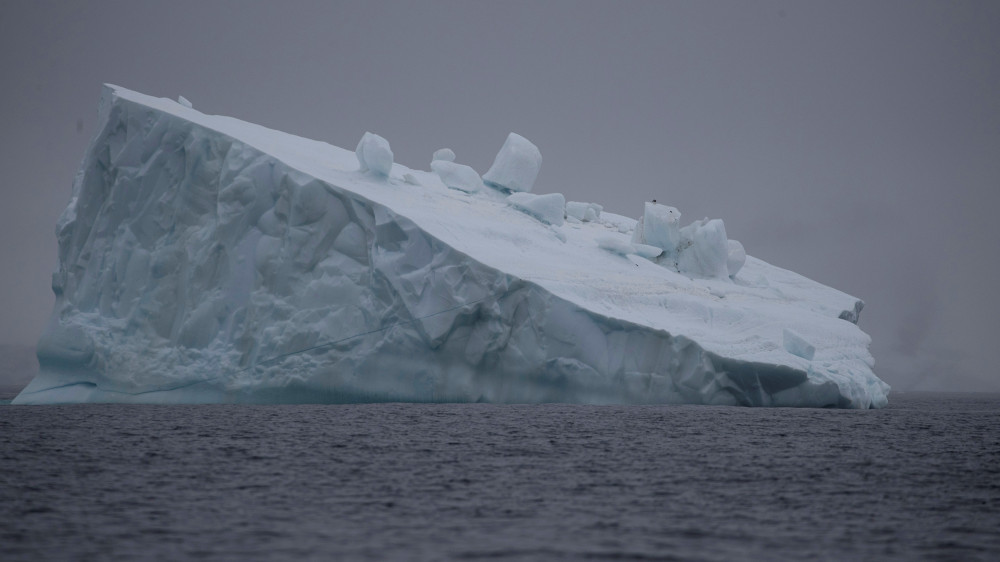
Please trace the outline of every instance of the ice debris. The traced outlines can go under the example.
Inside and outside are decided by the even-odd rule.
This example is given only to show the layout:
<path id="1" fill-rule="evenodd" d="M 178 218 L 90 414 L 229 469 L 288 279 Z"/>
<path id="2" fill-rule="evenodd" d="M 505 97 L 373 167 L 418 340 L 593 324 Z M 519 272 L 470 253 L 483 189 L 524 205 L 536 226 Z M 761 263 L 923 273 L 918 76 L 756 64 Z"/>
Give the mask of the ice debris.
<path id="1" fill-rule="evenodd" d="M 601 205 L 593 203 L 588 203 L 572 201 L 566 203 L 566 217 L 572 217 L 582 222 L 592 222 L 598 220 L 603 209 Z"/>
<path id="2" fill-rule="evenodd" d="M 436 173 L 444 184 L 449 188 L 471 193 L 479 192 L 483 187 L 483 183 L 479 175 L 474 169 L 469 166 L 445 160 L 435 160 L 431 162 L 431 170 Z"/>
<path id="3" fill-rule="evenodd" d="M 730 277 L 735 277 L 746 262 L 747 257 L 743 244 L 736 240 L 730 239 L 728 241 L 728 248 L 727 269 Z"/>
<path id="4" fill-rule="evenodd" d="M 648 259 L 653 260 L 663 254 L 663 249 L 654 246 L 638 243 L 630 243 L 620 238 L 612 236 L 602 236 L 594 239 L 600 248 L 619 255 L 636 255 Z"/>
<path id="5" fill-rule="evenodd" d="M 512 192 L 531 192 L 542 163 L 542 159 L 539 149 L 527 139 L 515 133 L 511 132 L 505 141 L 492 166 L 483 176 L 484 183 Z"/>
<path id="6" fill-rule="evenodd" d="M 624 256 L 635 253 L 635 246 L 618 237 L 608 236 L 603 236 L 594 239 L 599 248 L 616 254 Z"/>
<path id="7" fill-rule="evenodd" d="M 694 277 L 723 279 L 735 276 L 746 262 L 746 253 L 741 243 L 727 238 L 724 222 L 720 219 L 704 219 L 695 221 L 684 227 L 680 226 L 681 213 L 674 207 L 653 202 L 646 202 L 642 216 L 637 223 L 631 239 L 633 244 L 647 244 L 662 249 L 663 253 L 658 258 L 657 262 L 673 268 L 679 272 Z"/>
<path id="8" fill-rule="evenodd" d="M 387 176 L 390 174 L 393 163 L 393 154 L 387 140 L 380 136 L 367 131 L 362 137 L 357 147 L 356 152 L 357 158 L 362 172 L 369 171 L 376 175 Z"/>
<path id="9" fill-rule="evenodd" d="M 517 192 L 507 197 L 507 202 L 517 209 L 526 213 L 547 224 L 558 226 L 564 225 L 564 218 L 565 198 L 561 193 L 555 193 L 540 195 L 522 192 Z"/>
<path id="10" fill-rule="evenodd" d="M 456 158 L 455 152 L 448 148 L 443 148 L 435 151 L 432 157 L 432 161 L 441 161 L 454 162 Z"/>
<path id="11" fill-rule="evenodd" d="M 724 222 L 720 219 L 695 221 L 679 230 L 683 241 L 678 249 L 677 266 L 679 271 L 700 277 L 725 279 L 730 276 L 728 268 L 729 249 Z"/>
<path id="12" fill-rule="evenodd" d="M 647 202 L 644 206 L 643 213 L 637 225 L 632 238 L 633 243 L 643 243 L 663 248 L 667 258 L 674 258 L 681 243 L 680 226 L 680 220 L 681 214 L 676 208 L 661 204 Z"/>

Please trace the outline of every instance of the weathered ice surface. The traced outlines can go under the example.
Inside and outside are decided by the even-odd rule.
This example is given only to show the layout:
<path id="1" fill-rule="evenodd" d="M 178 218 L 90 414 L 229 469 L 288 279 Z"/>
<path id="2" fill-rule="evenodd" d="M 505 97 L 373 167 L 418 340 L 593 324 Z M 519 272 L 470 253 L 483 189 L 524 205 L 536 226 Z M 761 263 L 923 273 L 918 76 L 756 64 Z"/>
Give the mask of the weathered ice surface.
<path id="1" fill-rule="evenodd" d="M 646 230 L 633 237 L 637 221 L 576 203 L 570 210 L 571 221 L 523 212 L 506 200 L 509 191 L 531 185 L 486 187 L 474 193 L 448 188 L 439 173 L 409 169 L 393 161 L 387 140 L 367 134 L 356 153 L 228 118 L 205 115 L 185 105 L 107 85 L 100 101 L 101 129 L 86 153 L 69 205 L 58 222 L 59 268 L 51 280 L 58 303 L 38 347 L 40 372 L 15 403 L 107 401 L 134 402 L 267 402 L 443 401 L 726 404 L 780 406 L 882 407 L 889 388 L 873 374 L 868 337 L 857 326 L 860 300 L 748 256 L 736 273 L 722 221 L 699 223 L 682 232 L 668 209 L 646 208 Z M 527 157 L 506 145 L 500 163 Z M 538 168 L 507 166 L 532 178 Z M 532 166 L 541 158 L 529 150 Z"/>

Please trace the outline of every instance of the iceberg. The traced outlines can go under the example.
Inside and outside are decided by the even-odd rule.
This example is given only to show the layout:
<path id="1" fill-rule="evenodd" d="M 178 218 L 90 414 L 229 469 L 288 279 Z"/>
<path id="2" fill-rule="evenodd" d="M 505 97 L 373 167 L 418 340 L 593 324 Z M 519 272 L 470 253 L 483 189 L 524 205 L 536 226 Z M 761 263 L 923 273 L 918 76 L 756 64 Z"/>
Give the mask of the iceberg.
<path id="1" fill-rule="evenodd" d="M 206 115 L 185 104 L 106 85 L 100 98 L 98 132 L 86 152 L 67 207 L 57 223 L 59 265 L 51 280 L 56 306 L 38 345 L 39 373 L 13 402 L 21 404 L 83 402 L 200 403 L 331 403 L 384 401 L 631 404 L 667 403 L 864 408 L 885 406 L 889 387 L 874 374 L 869 338 L 857 325 L 861 300 L 745 254 L 743 246 L 727 239 L 722 220 L 698 221 L 682 229 L 676 208 L 649 204 L 639 221 L 602 210 L 598 204 L 566 203 L 562 194 L 530 195 L 542 159 L 535 145 L 512 133 L 483 182 L 438 152 L 433 171 L 411 169 L 395 162 L 387 140 L 367 132 L 354 152 L 225 117 Z"/>

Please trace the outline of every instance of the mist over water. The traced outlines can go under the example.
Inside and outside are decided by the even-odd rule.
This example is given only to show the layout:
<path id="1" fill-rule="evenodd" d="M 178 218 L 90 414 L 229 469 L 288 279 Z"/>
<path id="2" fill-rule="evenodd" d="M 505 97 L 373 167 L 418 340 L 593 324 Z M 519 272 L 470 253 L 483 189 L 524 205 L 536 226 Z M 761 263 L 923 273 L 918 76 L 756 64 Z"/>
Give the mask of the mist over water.
<path id="1" fill-rule="evenodd" d="M 996 560 L 1000 552 L 1000 395 L 896 394 L 884 410 L 861 411 L 673 406 L 626 407 L 409 404 L 322 406 L 154 406 L 90 405 L 35 407 L 0 406 L 0 556 L 3 560 L 176 558 L 237 560 L 550 559 L 755 560 L 771 559 Z"/>

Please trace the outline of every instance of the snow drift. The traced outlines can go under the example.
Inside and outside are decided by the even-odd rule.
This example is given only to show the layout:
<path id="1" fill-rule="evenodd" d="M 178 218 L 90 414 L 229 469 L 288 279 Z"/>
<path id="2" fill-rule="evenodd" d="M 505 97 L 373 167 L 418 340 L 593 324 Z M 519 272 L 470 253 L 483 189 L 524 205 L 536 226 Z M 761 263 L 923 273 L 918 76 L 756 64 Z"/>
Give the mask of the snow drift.
<path id="1" fill-rule="evenodd" d="M 58 302 L 38 348 L 40 373 L 14 403 L 88 402 L 257 402 L 458 401 L 622 403 L 680 403 L 867 408 L 886 405 L 888 386 L 874 375 L 868 338 L 857 326 L 860 300 L 745 255 L 742 244 L 727 238 L 722 220 L 698 221 L 681 228 L 677 209 L 648 203 L 640 222 L 602 211 L 601 206 L 530 193 L 541 163 L 540 151 L 523 137 L 511 134 L 487 175 L 456 163 L 453 151 L 436 153 L 432 171 L 411 170 L 395 162 L 387 140 L 366 132 L 356 153 L 223 117 L 203 115 L 191 106 L 106 85 L 100 104 L 100 128 L 75 179 L 71 201 L 58 223 L 59 268 L 51 283 Z"/>

